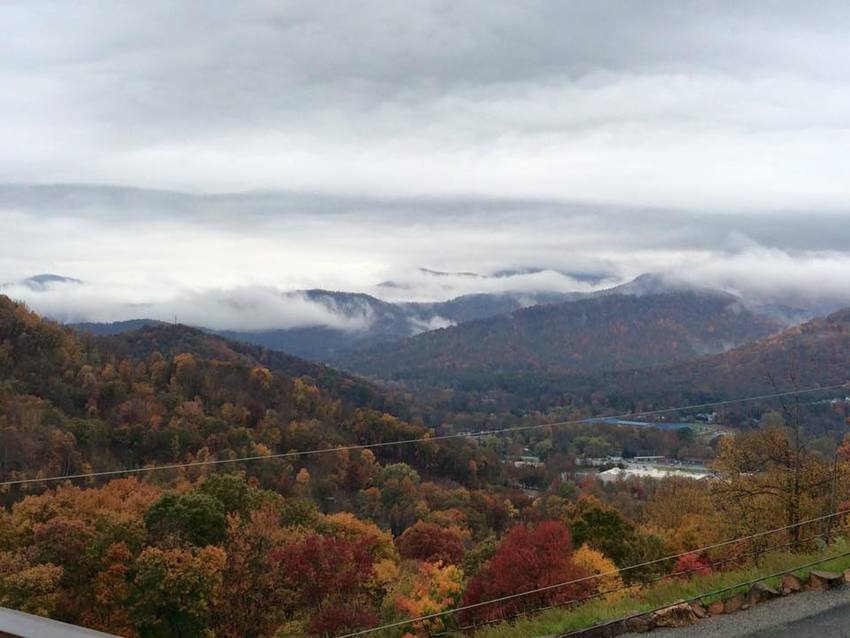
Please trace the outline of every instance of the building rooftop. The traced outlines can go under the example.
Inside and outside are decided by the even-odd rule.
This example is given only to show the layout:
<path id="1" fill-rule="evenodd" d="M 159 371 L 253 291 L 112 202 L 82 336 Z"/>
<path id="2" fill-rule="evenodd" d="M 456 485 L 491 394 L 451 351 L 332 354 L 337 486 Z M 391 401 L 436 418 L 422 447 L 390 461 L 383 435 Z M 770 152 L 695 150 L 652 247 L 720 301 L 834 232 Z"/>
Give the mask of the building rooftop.
<path id="1" fill-rule="evenodd" d="M 617 467 L 601 472 L 597 475 L 599 479 L 604 482 L 610 482 L 631 477 L 657 479 L 674 476 L 689 478 L 699 480 L 713 475 L 709 472 L 703 472 L 687 471 L 669 468 L 663 468 L 647 466 L 631 466 L 624 468 Z"/>

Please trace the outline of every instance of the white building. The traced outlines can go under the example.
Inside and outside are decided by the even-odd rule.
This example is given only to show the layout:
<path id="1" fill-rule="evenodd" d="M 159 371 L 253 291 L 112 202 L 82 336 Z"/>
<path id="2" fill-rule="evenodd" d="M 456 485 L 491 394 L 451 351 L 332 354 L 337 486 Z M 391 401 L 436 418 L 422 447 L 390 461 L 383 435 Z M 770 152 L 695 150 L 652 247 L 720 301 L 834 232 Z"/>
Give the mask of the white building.
<path id="1" fill-rule="evenodd" d="M 674 476 L 700 480 L 713 475 L 709 471 L 685 471 L 672 468 L 660 467 L 653 467 L 642 465 L 632 465 L 625 468 L 616 467 L 596 474 L 599 480 L 606 483 L 629 478 L 643 478 L 660 479 Z"/>

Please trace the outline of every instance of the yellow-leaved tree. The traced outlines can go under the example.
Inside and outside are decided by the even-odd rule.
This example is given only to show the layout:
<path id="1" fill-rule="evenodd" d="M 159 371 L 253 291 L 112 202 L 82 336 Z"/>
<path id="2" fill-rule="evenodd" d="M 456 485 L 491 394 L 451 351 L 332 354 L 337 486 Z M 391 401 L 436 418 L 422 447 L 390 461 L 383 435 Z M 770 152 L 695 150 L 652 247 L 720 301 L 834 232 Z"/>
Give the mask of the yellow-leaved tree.
<path id="1" fill-rule="evenodd" d="M 591 548 L 586 544 L 584 544 L 573 553 L 573 561 L 592 575 L 602 575 L 594 580 L 596 591 L 604 594 L 603 599 L 610 601 L 617 600 L 622 597 L 625 592 L 623 588 L 623 582 L 616 565 L 601 552 Z"/>
<path id="2" fill-rule="evenodd" d="M 459 603 L 463 590 L 463 571 L 455 565 L 445 565 L 440 561 L 435 562 L 420 562 L 415 571 L 408 571 L 403 574 L 395 586 L 387 595 L 384 606 L 395 618 L 414 618 L 441 612 Z M 419 636 L 429 635 L 445 629 L 444 619 L 439 617 L 416 622 L 410 626 L 409 633 Z"/>

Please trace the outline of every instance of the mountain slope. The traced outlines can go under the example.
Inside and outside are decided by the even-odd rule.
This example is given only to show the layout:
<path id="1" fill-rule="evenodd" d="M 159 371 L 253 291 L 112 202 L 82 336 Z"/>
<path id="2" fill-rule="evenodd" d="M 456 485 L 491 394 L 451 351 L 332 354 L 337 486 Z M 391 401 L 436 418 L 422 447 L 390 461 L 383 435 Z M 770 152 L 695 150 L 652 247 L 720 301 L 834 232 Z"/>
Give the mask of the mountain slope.
<path id="1" fill-rule="evenodd" d="M 97 342 L 112 352 L 138 360 L 145 360 L 155 352 L 172 358 L 182 353 L 190 353 L 208 360 L 221 361 L 246 366 L 262 366 L 292 378 L 307 378 L 332 400 L 339 401 L 346 407 L 353 408 L 357 407 L 370 408 L 406 417 L 410 415 L 410 406 L 405 400 L 391 392 L 365 380 L 337 370 L 321 363 L 315 363 L 287 353 L 268 349 L 258 345 L 232 340 L 188 326 L 159 323 L 145 326 L 140 329 L 103 338 Z"/>
<path id="2" fill-rule="evenodd" d="M 42 318 L 0 294 L 0 380 L 13 381 L 19 391 L 50 395 L 49 383 L 75 385 L 74 378 L 84 366 L 115 364 L 118 359 L 146 362 L 153 356 L 173 357 L 186 353 L 208 360 L 253 367 L 263 366 L 290 378 L 308 378 L 332 400 L 395 413 L 406 409 L 391 393 L 369 382 L 321 364 L 310 362 L 286 353 L 272 351 L 256 345 L 232 341 L 188 326 L 153 322 L 130 331 L 101 336 L 79 335 L 74 331 Z"/>
<path id="3" fill-rule="evenodd" d="M 612 391 L 619 396 L 669 402 L 681 401 L 690 402 L 771 393 L 775 385 L 782 390 L 792 390 L 795 383 L 801 388 L 841 384 L 850 381 L 850 307 L 823 318 L 815 319 L 754 343 L 747 344 L 723 353 L 641 372 L 613 373 L 586 379 L 584 385 L 589 389 L 592 385 L 599 392 Z M 569 383 L 577 388 L 576 379 Z"/>
<path id="4" fill-rule="evenodd" d="M 308 290 L 287 294 L 296 295 L 323 308 L 327 316 L 345 318 L 344 323 L 356 324 L 345 328 L 323 325 L 313 325 L 265 330 L 250 331 L 234 329 L 216 331 L 226 338 L 252 343 L 315 361 L 328 361 L 344 352 L 381 342 L 406 337 L 426 329 L 418 325 L 418 317 L 407 312 L 403 308 L 366 294 L 319 290 Z"/>
<path id="5" fill-rule="evenodd" d="M 444 318 L 455 323 L 461 323 L 509 313 L 527 307 L 537 305 L 561 302 L 581 297 L 584 293 L 533 292 L 528 293 L 514 292 L 482 293 L 465 295 L 442 302 L 426 303 L 412 303 L 400 304 L 405 308 L 418 312 L 424 316 L 433 315 Z"/>
<path id="6" fill-rule="evenodd" d="M 654 274 L 644 274 L 625 284 L 593 292 L 510 292 L 470 294 L 440 302 L 387 302 L 367 294 L 319 290 L 300 291 L 308 299 L 325 307 L 329 313 L 348 318 L 361 318 L 364 327 L 358 330 L 344 329 L 322 325 L 258 331 L 220 330 L 215 332 L 228 338 L 257 344 L 275 350 L 283 351 L 311 360 L 335 364 L 346 362 L 353 353 L 389 342 L 394 342 L 429 331 L 463 323 L 505 315 L 530 307 L 614 296 L 641 296 L 691 292 L 702 296 L 725 295 L 720 291 L 690 286 Z M 754 314 L 768 318 L 777 330 L 809 319 L 811 315 L 802 310 L 775 305 L 768 307 L 753 306 L 748 309 Z"/>
<path id="7" fill-rule="evenodd" d="M 213 331 L 199 325 L 204 330 L 231 339 L 256 344 L 274 350 L 285 352 L 314 361 L 332 362 L 354 351 L 385 342 L 398 340 L 430 330 L 466 321 L 507 313 L 531 305 L 561 301 L 570 298 L 570 294 L 552 293 L 502 293 L 466 295 L 443 302 L 425 303 L 416 302 L 396 303 L 387 302 L 367 294 L 320 290 L 308 290 L 281 294 L 283 299 L 297 296 L 300 303 L 305 301 L 321 308 L 320 316 L 340 318 L 337 323 L 347 326 L 313 325 L 261 330 L 222 329 Z M 151 319 L 134 319 L 109 323 L 85 322 L 70 324 L 74 329 L 99 336 L 118 334 L 161 322 Z"/>
<path id="8" fill-rule="evenodd" d="M 507 293 L 466 295 L 443 302 L 425 303 L 418 302 L 390 303 L 365 294 L 317 290 L 303 292 L 312 301 L 320 303 L 333 312 L 346 317 L 362 317 L 365 327 L 359 330 L 343 329 L 322 325 L 258 331 L 223 330 L 215 331 L 224 337 L 257 344 L 272 349 L 286 352 L 315 361 L 335 362 L 353 352 L 386 342 L 390 342 L 454 324 L 508 313 L 521 308 L 538 304 L 562 301 L 568 296 L 560 293 Z"/>
<path id="9" fill-rule="evenodd" d="M 249 330 L 239 327 L 239 316 L 230 320 L 236 325 L 214 329 L 197 322 L 200 329 L 232 339 L 256 344 L 311 360 L 335 364 L 346 361 L 355 352 L 448 326 L 503 315 L 532 306 L 623 296 L 640 297 L 688 292 L 704 297 L 727 296 L 719 291 L 698 287 L 660 275 L 644 274 L 627 283 L 595 292 L 498 292 L 466 295 L 440 302 L 389 302 L 367 294 L 316 289 L 290 292 L 262 290 L 262 301 L 254 299 L 244 291 L 232 298 L 227 292 L 207 301 L 212 309 L 221 306 L 223 311 L 230 312 L 234 307 L 253 308 L 268 315 L 272 325 L 279 321 L 282 327 Z M 779 326 L 785 327 L 810 318 L 806 311 L 775 304 L 761 306 L 741 300 L 751 313 L 768 318 Z M 77 330 L 97 335 L 118 334 L 157 322 L 151 319 L 134 319 L 110 323 L 71 323 Z M 71 295 L 87 284 L 55 275 L 44 275 L 32 279 L 41 288 L 32 288 L 36 284 L 17 282 L 30 289 L 43 292 L 61 285 Z M 696 351 L 723 349 L 711 344 L 708 348 L 697 347 Z M 297 315 L 298 323 L 293 324 L 293 315 Z M 733 334 L 732 345 L 738 343 Z"/>
<path id="10" fill-rule="evenodd" d="M 549 370 L 456 370 L 444 372 L 442 392 L 434 392 L 434 378 L 409 378 L 410 385 L 444 403 L 466 411 L 543 410 L 565 407 L 594 410 L 605 409 L 621 412 L 689 405 L 772 394 L 778 389 L 783 392 L 801 388 L 826 387 L 850 382 L 850 307 L 725 352 L 649 368 L 585 373 L 567 373 Z M 729 406 L 723 409 L 738 414 L 740 422 L 767 409 L 780 410 L 781 404 L 776 399 Z M 828 404 L 821 404 L 822 412 L 809 410 L 804 417 L 808 427 L 835 422 Z M 850 396 L 850 385 L 846 389 L 806 396 L 804 402 L 837 396 Z M 786 397 L 785 401 L 793 403 L 793 397 Z"/>
<path id="11" fill-rule="evenodd" d="M 0 423 L 4 430 L 3 452 L 0 456 L 0 480 L 32 475 L 82 472 L 91 467 L 108 470 L 149 464 L 190 460 L 201 455 L 228 458 L 335 445 L 382 435 L 390 439 L 423 436 L 425 429 L 394 417 L 407 416 L 407 404 L 390 392 L 330 368 L 254 346 L 235 343 L 184 326 L 166 325 L 148 326 L 139 331 L 103 338 L 85 336 L 41 318 L 0 294 Z"/>
<path id="12" fill-rule="evenodd" d="M 293 298 L 293 302 L 300 304 L 315 304 L 320 310 L 317 315 L 328 318 L 340 318 L 339 324 L 351 324 L 343 328 L 326 325 L 313 325 L 261 330 L 220 329 L 215 331 L 199 325 L 200 330 L 234 340 L 250 343 L 315 361 L 328 361 L 345 352 L 382 342 L 410 336 L 434 326 L 443 326 L 452 323 L 438 316 L 436 308 L 420 308 L 415 305 L 392 304 L 366 294 L 318 290 L 307 290 L 281 294 L 281 299 Z M 152 319 L 134 319 L 110 323 L 84 322 L 70 324 L 75 330 L 100 336 L 115 335 L 162 323 Z"/>
<path id="13" fill-rule="evenodd" d="M 567 374 L 650 367 L 725 350 L 781 331 L 781 324 L 747 310 L 731 294 L 682 291 L 663 294 L 631 295 L 609 295 L 565 303 L 533 307 L 490 319 L 471 322 L 427 333 L 395 343 L 378 346 L 343 359 L 341 363 L 350 370 L 385 379 L 431 379 L 438 383 L 441 375 L 479 370 L 492 372 L 527 371 Z"/>

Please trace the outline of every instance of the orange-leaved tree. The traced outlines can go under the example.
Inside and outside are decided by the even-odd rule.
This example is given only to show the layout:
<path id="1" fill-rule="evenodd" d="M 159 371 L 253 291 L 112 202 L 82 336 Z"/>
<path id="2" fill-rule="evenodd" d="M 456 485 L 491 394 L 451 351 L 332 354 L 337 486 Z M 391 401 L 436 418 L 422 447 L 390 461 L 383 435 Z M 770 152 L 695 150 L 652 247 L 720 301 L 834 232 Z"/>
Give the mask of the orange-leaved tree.
<path id="1" fill-rule="evenodd" d="M 396 586 L 388 595 L 387 603 L 404 619 L 415 618 L 435 614 L 458 604 L 463 590 L 463 571 L 455 565 L 445 565 L 439 562 L 421 562 L 413 573 L 407 572 L 397 582 Z M 444 618 L 437 617 L 415 622 L 409 627 L 418 635 L 429 635 L 445 629 Z"/>

